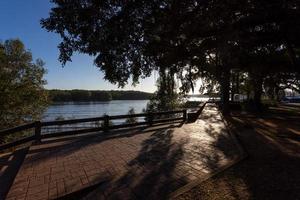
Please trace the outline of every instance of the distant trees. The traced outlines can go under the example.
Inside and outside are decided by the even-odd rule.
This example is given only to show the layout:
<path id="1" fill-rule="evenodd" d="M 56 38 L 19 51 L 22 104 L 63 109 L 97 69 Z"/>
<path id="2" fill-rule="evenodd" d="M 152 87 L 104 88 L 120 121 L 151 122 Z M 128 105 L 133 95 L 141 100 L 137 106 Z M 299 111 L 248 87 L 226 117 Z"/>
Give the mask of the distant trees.
<path id="1" fill-rule="evenodd" d="M 44 88 L 45 83 L 44 76 L 46 72 L 43 61 L 39 59 L 33 62 L 31 52 L 27 51 L 23 43 L 19 40 L 6 40 L 0 44 L 0 119 L 0 129 L 18 125 L 27 121 L 38 120 L 47 104 L 47 93 Z"/>
<path id="2" fill-rule="evenodd" d="M 150 98 L 152 94 L 150 93 L 143 92 L 137 91 L 114 91 L 88 90 L 57 90 L 53 89 L 55 90 L 48 90 L 49 95 L 50 99 L 54 102 L 73 101 L 100 101 L 121 100 L 145 100 L 150 99 Z"/>
<path id="3" fill-rule="evenodd" d="M 72 54 L 76 51 L 96 56 L 95 64 L 106 73 L 104 78 L 123 87 L 131 76 L 136 84 L 140 77 L 148 77 L 154 69 L 161 72 L 170 72 L 181 81 L 180 88 L 183 93 L 194 89 L 194 82 L 201 78 L 218 85 L 222 102 L 222 108 L 225 113 L 229 111 L 229 103 L 230 93 L 236 92 L 241 88 L 250 89 L 249 93 L 258 109 L 264 89 L 264 85 L 267 79 L 281 73 L 290 74 L 286 81 L 291 82 L 292 77 L 299 77 L 300 33 L 300 2 L 296 0 L 277 0 L 273 1 L 265 0 L 255 0 L 243 1 L 233 0 L 217 1 L 213 0 L 201 1 L 197 0 L 187 1 L 173 1 L 167 0 L 157 1 L 151 0 L 129 1 L 98 1 L 80 0 L 75 2 L 54 0 L 55 6 L 50 13 L 50 17 L 41 21 L 42 26 L 48 30 L 59 33 L 63 40 L 59 47 L 61 53 L 60 60 L 63 64 L 71 59 Z M 245 75 L 247 86 L 241 87 L 237 83 L 239 74 Z M 294 82 L 289 86 L 294 87 Z"/>
<path id="4" fill-rule="evenodd" d="M 91 98 L 91 94 L 90 91 L 84 90 L 72 90 L 71 92 L 71 96 L 72 100 L 77 101 L 83 101 L 87 99 L 90 99 Z"/>
<path id="5" fill-rule="evenodd" d="M 48 91 L 50 100 L 56 102 L 70 101 L 72 98 L 72 96 L 70 92 L 62 90 L 50 90 Z"/>
<path id="6" fill-rule="evenodd" d="M 139 91 L 128 91 L 116 90 L 112 90 L 108 92 L 111 94 L 112 100 L 147 100 L 151 98 L 152 94 L 152 93 L 143 92 Z"/>
<path id="7" fill-rule="evenodd" d="M 90 93 L 90 99 L 93 101 L 110 101 L 112 100 L 112 96 L 110 92 L 106 91 L 89 91 Z"/>

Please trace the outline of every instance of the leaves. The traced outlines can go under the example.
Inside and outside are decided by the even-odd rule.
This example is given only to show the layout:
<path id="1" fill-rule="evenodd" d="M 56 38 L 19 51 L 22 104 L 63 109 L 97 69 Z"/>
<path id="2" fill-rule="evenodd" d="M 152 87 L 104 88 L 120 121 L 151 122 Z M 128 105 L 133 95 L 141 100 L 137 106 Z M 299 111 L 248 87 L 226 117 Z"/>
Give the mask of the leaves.
<path id="1" fill-rule="evenodd" d="M 46 82 L 43 77 L 46 72 L 43 61 L 39 59 L 35 62 L 32 61 L 32 56 L 30 52 L 25 50 L 23 43 L 19 40 L 8 40 L 0 44 L 0 97 L 0 116 L 1 120 L 0 124 L 0 128 L 5 128 L 11 126 L 15 126 L 24 122 L 39 119 L 47 104 L 47 92 L 43 89 Z"/>
<path id="2" fill-rule="evenodd" d="M 107 80 L 122 87 L 128 83 L 128 79 L 132 78 L 134 84 L 138 83 L 139 79 L 150 76 L 153 70 L 162 71 L 171 71 L 181 82 L 181 92 L 186 93 L 194 88 L 194 84 L 199 78 L 206 79 L 210 82 L 218 83 L 221 91 L 229 94 L 227 85 L 230 79 L 229 71 L 234 70 L 262 79 L 275 73 L 290 73 L 294 75 L 300 72 L 299 62 L 300 35 L 300 3 L 296 0 L 287 1 L 283 0 L 272 1 L 268 0 L 251 0 L 247 1 L 229 0 L 209 0 L 205 1 L 195 0 L 179 1 L 175 0 L 156 0 L 100 1 L 84 0 L 68 1 L 54 0 L 55 5 L 52 9 L 49 17 L 41 20 L 42 27 L 50 31 L 58 33 L 63 40 L 60 46 L 60 61 L 64 64 L 71 59 L 72 53 L 77 52 L 84 53 L 95 56 L 95 65 L 103 71 Z M 223 96 L 222 100 L 228 100 L 228 95 Z"/>

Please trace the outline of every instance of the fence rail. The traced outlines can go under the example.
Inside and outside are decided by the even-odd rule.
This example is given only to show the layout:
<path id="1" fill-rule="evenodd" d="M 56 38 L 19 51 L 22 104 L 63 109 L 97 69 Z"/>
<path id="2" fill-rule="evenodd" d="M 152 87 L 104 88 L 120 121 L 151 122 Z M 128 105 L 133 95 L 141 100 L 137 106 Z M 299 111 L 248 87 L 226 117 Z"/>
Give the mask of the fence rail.
<path id="1" fill-rule="evenodd" d="M 34 123 L 31 123 L 15 127 L 9 129 L 1 130 L 0 132 L 0 136 L 4 136 L 17 132 L 19 132 L 33 128 L 35 128 L 36 122 L 32 122 Z"/>
<path id="2" fill-rule="evenodd" d="M 112 129 L 128 128 L 131 127 L 158 124 L 168 122 L 172 122 L 181 120 L 186 122 L 187 118 L 187 110 L 177 110 L 173 111 L 158 112 L 148 113 L 142 113 L 130 115 L 122 115 L 110 116 L 106 115 L 102 117 L 89 118 L 77 119 L 66 120 L 52 121 L 48 121 L 44 122 L 38 121 L 31 123 L 0 131 L 0 139 L 8 135 L 17 133 L 23 131 L 27 131 L 30 129 L 34 129 L 34 134 L 30 136 L 24 137 L 15 141 L 7 143 L 0 144 L 0 151 L 23 144 L 28 142 L 35 141 L 39 141 L 44 138 L 72 135 L 81 134 L 90 132 L 103 131 L 108 131 Z M 75 124 L 80 123 L 84 123 L 86 122 L 102 122 L 101 127 L 87 128 L 76 130 L 61 131 L 55 132 L 48 134 L 42 134 L 41 129 L 46 127 Z M 130 123 L 115 125 L 110 125 L 110 120 L 136 118 L 138 117 L 143 117 L 147 118 L 147 121 L 141 122 Z M 179 117 L 177 116 L 169 118 L 160 119 L 159 116 L 169 115 L 174 114 L 180 114 L 183 116 Z"/>

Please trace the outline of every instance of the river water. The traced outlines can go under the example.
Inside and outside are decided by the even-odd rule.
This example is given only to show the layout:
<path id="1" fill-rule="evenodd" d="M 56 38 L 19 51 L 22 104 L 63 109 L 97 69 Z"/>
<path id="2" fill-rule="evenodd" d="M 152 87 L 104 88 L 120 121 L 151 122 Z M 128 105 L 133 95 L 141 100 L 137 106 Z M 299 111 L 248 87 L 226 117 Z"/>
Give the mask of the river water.
<path id="1" fill-rule="evenodd" d="M 105 101 L 83 102 L 63 102 L 55 103 L 49 106 L 42 117 L 42 121 L 51 121 L 59 119 L 61 120 L 66 119 L 77 119 L 82 118 L 99 117 L 105 114 L 110 115 L 122 115 L 127 114 L 130 108 L 134 108 L 135 113 L 141 113 L 145 109 L 147 104 L 150 100 L 114 100 L 110 101 Z M 209 100 L 209 97 L 191 97 L 187 100 L 192 101 L 199 101 L 203 102 Z"/>
<path id="2" fill-rule="evenodd" d="M 42 117 L 42 121 L 66 120 L 69 119 L 78 119 L 85 118 L 100 117 L 106 114 L 111 116 L 118 115 L 126 115 L 131 108 L 134 108 L 135 113 L 142 113 L 146 107 L 149 100 L 114 100 L 105 102 L 101 101 L 91 102 L 65 102 L 55 103 L 49 106 Z M 50 134 L 54 132 L 83 129 L 89 128 L 93 128 L 101 126 L 102 121 L 94 121 L 92 122 L 87 122 L 72 124 L 48 126 L 42 128 L 42 134 Z M 117 119 L 113 120 L 109 122 L 115 125 L 124 123 L 126 119 Z M 146 119 L 144 117 L 140 117 L 135 119 L 139 121 L 143 121 Z M 190 100 L 197 101 L 205 101 L 209 99 L 192 99 Z"/>
<path id="3" fill-rule="evenodd" d="M 141 113 L 146 106 L 149 100 L 114 100 L 105 102 L 101 101 L 93 102 L 65 102 L 55 103 L 49 106 L 45 112 L 43 116 L 43 121 L 50 121 L 58 119 L 75 119 L 82 118 L 99 117 L 105 114 L 110 115 L 120 115 L 127 114 L 130 108 L 134 108 L 135 113 Z"/>

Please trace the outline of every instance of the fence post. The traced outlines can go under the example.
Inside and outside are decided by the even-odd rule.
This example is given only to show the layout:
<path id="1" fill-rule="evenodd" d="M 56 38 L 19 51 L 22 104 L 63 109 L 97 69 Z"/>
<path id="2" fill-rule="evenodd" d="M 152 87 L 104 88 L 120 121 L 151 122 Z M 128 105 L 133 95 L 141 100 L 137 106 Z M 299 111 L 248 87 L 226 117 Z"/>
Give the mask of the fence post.
<path id="1" fill-rule="evenodd" d="M 109 116 L 108 115 L 104 115 L 104 128 L 103 126 L 104 131 L 109 131 Z"/>
<path id="2" fill-rule="evenodd" d="M 41 122 L 40 121 L 36 121 L 35 124 L 35 138 L 37 142 L 41 142 Z"/>
<path id="3" fill-rule="evenodd" d="M 149 126 L 152 126 L 153 124 L 153 115 L 150 111 L 148 114 L 148 120 Z"/>
<path id="4" fill-rule="evenodd" d="M 187 109 L 183 110 L 183 120 L 186 121 L 187 121 L 187 110 L 185 110 Z"/>

